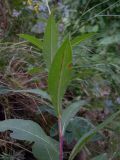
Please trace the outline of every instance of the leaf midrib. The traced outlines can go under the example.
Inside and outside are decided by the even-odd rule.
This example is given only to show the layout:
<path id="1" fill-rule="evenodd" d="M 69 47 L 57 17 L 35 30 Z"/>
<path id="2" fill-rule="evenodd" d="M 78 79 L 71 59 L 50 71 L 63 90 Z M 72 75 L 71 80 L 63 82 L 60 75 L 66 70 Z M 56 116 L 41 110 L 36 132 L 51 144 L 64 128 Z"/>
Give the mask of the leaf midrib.
<path id="1" fill-rule="evenodd" d="M 60 98 L 60 90 L 62 82 L 62 76 L 64 71 L 63 66 L 64 66 L 64 62 L 66 51 L 67 45 L 66 45 L 62 59 L 62 63 L 63 62 L 61 66 L 61 70 L 58 83 L 58 87 L 57 98 L 57 102 L 58 114 L 60 114 L 60 108 L 61 106 L 60 105 L 62 104 L 58 104 L 61 102 L 59 102 Z"/>
<path id="2" fill-rule="evenodd" d="M 20 129 L 15 127 L 9 127 L 13 129 L 9 129 L 11 130 L 14 129 L 25 132 L 33 136 L 34 137 L 35 137 L 42 140 L 43 141 L 50 145 L 55 151 L 56 152 L 58 151 L 54 149 L 56 148 L 52 147 L 54 146 L 50 144 L 52 143 L 49 143 L 45 140 L 39 136 L 35 134 L 33 134 L 30 132 L 23 129 Z M 46 134 L 45 136 L 47 137 Z M 4 126 L 3 128 L 5 128 Z"/>
<path id="3" fill-rule="evenodd" d="M 51 59 L 50 63 L 51 62 L 50 66 L 52 63 L 52 58 L 53 60 L 52 54 L 52 50 L 53 52 L 52 47 L 52 23 L 50 23 L 50 29 L 51 33 L 50 31 L 51 36 L 50 34 L 51 40 L 51 44 L 50 49 L 51 53 L 50 56 L 51 54 L 50 61 Z M 53 19 L 49 20 L 52 21 L 52 20 Z"/>

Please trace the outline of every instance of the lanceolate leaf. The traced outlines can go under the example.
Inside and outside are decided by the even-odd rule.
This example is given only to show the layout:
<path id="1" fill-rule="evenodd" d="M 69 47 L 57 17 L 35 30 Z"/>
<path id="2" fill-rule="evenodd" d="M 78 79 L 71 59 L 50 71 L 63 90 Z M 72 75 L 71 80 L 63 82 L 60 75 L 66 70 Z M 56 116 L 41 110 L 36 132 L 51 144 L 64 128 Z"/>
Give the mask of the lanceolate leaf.
<path id="1" fill-rule="evenodd" d="M 107 154 L 105 153 L 103 154 L 102 154 L 91 159 L 92 160 L 108 160 Z"/>
<path id="2" fill-rule="evenodd" d="M 40 97 L 48 100 L 51 100 L 50 96 L 47 94 L 48 93 L 40 89 L 22 89 L 18 90 L 16 89 L 12 89 L 2 86 L 0 86 L 0 95 L 9 94 L 13 92 L 16 93 L 21 93 L 25 94 L 26 93 L 35 94 Z"/>
<path id="3" fill-rule="evenodd" d="M 86 134 L 81 137 L 73 149 L 70 155 L 69 160 L 73 160 L 75 157 L 80 151 L 83 147 L 93 136 L 107 125 L 112 122 L 114 118 L 120 114 L 120 109 L 119 111 L 115 113 L 106 120 L 101 124 L 96 127 L 95 129 L 91 130 Z"/>
<path id="4" fill-rule="evenodd" d="M 64 135 L 64 133 L 66 128 L 70 121 L 76 114 L 80 109 L 80 108 L 86 104 L 87 102 L 83 100 L 76 102 L 73 103 L 64 110 L 63 109 L 62 120 L 62 131 Z"/>
<path id="5" fill-rule="evenodd" d="M 39 39 L 31 35 L 25 34 L 19 34 L 19 38 L 20 37 L 26 40 L 37 47 L 37 48 L 42 49 L 43 49 L 43 42 Z"/>
<path id="6" fill-rule="evenodd" d="M 51 14 L 48 20 L 48 21 L 45 32 L 44 39 L 43 50 L 43 54 L 46 64 L 47 68 L 49 69 L 52 63 L 54 57 L 57 50 L 58 36 L 58 29 L 54 19 L 53 15 Z"/>
<path id="7" fill-rule="evenodd" d="M 9 90 L 15 93 L 25 93 L 36 94 L 36 95 L 41 97 L 42 98 L 46 99 L 51 100 L 50 97 L 47 93 L 47 92 L 44 91 L 40 89 L 25 89 L 21 90 Z"/>
<path id="8" fill-rule="evenodd" d="M 1 122 L 0 123 L 0 132 L 5 132 L 3 131 L 9 130 L 13 132 L 10 135 L 12 138 L 20 140 L 25 140 L 30 142 L 34 142 L 34 144 L 32 146 L 32 151 L 35 157 L 39 160 L 59 160 L 58 143 L 53 139 L 47 136 L 40 126 L 36 123 L 32 121 L 28 120 L 16 119 L 8 119 L 10 120 L 5 120 Z"/>
<path id="9" fill-rule="evenodd" d="M 88 33 L 78 36 L 71 40 L 71 44 L 73 47 L 88 39 L 92 37 L 92 36 L 96 34 L 94 33 Z"/>
<path id="10" fill-rule="evenodd" d="M 85 134 L 90 131 L 90 130 L 95 128 L 95 127 L 88 119 L 81 117 L 79 117 L 75 116 L 70 122 L 70 123 L 68 127 L 70 126 L 70 128 L 72 132 L 72 134 L 73 134 L 75 139 L 78 140 Z"/>
<path id="11" fill-rule="evenodd" d="M 67 86 L 69 83 L 71 78 L 72 64 L 72 54 L 71 45 L 68 38 L 63 43 L 62 45 L 56 54 L 56 55 L 52 64 L 48 77 L 48 85 L 49 93 L 50 93 L 53 104 L 58 115 L 61 114 L 61 107 L 62 99 L 66 90 Z"/>

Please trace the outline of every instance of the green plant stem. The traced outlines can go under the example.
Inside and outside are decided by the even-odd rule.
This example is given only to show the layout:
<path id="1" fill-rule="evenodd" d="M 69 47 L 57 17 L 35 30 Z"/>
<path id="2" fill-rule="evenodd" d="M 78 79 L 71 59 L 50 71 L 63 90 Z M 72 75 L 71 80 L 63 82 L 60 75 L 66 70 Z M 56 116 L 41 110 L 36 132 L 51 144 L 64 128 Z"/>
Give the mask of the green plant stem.
<path id="1" fill-rule="evenodd" d="M 63 160 L 63 138 L 62 129 L 62 125 L 61 116 L 59 116 L 58 119 L 59 133 L 59 160 Z"/>

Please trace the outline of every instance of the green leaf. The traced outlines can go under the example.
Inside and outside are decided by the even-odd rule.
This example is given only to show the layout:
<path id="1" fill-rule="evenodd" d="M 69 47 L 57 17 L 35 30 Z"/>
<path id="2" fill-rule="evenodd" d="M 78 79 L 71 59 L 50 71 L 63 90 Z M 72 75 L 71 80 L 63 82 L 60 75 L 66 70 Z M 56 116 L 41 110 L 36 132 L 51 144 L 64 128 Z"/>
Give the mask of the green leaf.
<path id="1" fill-rule="evenodd" d="M 48 68 L 49 70 L 51 65 L 57 50 L 58 46 L 57 47 L 58 41 L 58 29 L 53 16 L 52 13 L 49 17 L 46 28 L 44 38 L 43 49 L 43 53 L 44 59 L 46 63 L 47 68 Z"/>
<path id="2" fill-rule="evenodd" d="M 90 122 L 91 121 L 87 119 L 82 117 L 77 117 L 77 116 L 73 118 L 70 122 L 70 126 L 75 139 L 78 141 L 82 136 L 90 131 L 90 130 L 95 128 L 95 126 Z M 91 139 L 92 143 L 93 141 L 97 141 L 103 139 L 103 136 L 99 133 L 98 133 L 92 138 Z"/>
<path id="3" fill-rule="evenodd" d="M 11 134 L 10 132 L 10 137 L 11 137 L 18 140 L 25 140 L 30 142 L 34 142 L 34 144 L 32 146 L 32 151 L 35 157 L 39 160 L 49 160 L 47 159 L 53 160 L 57 160 L 59 159 L 58 144 L 55 140 L 47 136 L 43 130 L 38 124 L 34 122 L 29 120 L 15 119 L 8 119 L 10 120 L 5 120 L 1 122 L 0 123 L 0 132 L 3 132 L 9 130 L 13 132 Z"/>
<path id="4" fill-rule="evenodd" d="M 64 137 L 67 143 L 67 144 L 71 144 L 72 142 L 76 140 L 77 141 L 85 134 L 91 130 L 92 129 L 96 127 L 89 121 L 89 120 L 82 117 L 80 117 L 74 116 L 76 117 L 72 118 L 67 127 L 64 134 Z M 93 142 L 100 140 L 104 139 L 103 138 L 103 136 L 99 133 L 98 133 L 90 140 Z"/>
<path id="5" fill-rule="evenodd" d="M 64 134 L 64 138 L 67 144 L 70 145 L 74 140 L 75 142 L 75 138 L 72 132 L 70 124 L 68 124 L 67 128 Z"/>
<path id="6" fill-rule="evenodd" d="M 71 43 L 72 47 L 73 47 L 79 44 L 87 39 L 88 39 L 95 35 L 97 33 L 89 33 L 85 34 L 78 36 L 71 40 Z"/>
<path id="7" fill-rule="evenodd" d="M 72 67 L 71 68 L 72 62 L 72 54 L 71 45 L 69 41 L 69 39 L 66 39 L 61 46 L 56 54 L 56 55 L 52 64 L 48 77 L 48 86 L 49 92 L 51 96 L 52 101 L 56 111 L 57 115 L 60 115 L 62 110 L 61 103 L 62 105 L 62 99 L 65 93 L 67 86 L 69 83 L 71 79 L 71 75 Z"/>
<path id="8" fill-rule="evenodd" d="M 89 120 L 82 117 L 77 117 L 77 116 L 73 118 L 70 122 L 70 126 L 75 139 L 78 140 L 85 134 L 95 127 Z"/>
<path id="9" fill-rule="evenodd" d="M 20 37 L 26 40 L 37 47 L 37 48 L 42 49 L 43 49 L 43 42 L 39 39 L 31 35 L 25 34 L 19 34 L 19 38 Z"/>
<path id="10" fill-rule="evenodd" d="M 51 99 L 49 95 L 47 94 L 48 93 L 40 89 L 17 89 L 19 90 L 15 89 L 11 89 L 4 86 L 0 85 L 0 94 L 3 95 L 1 94 L 5 95 L 3 94 L 8 94 L 12 92 L 17 93 L 22 93 L 26 94 L 24 93 L 36 94 L 37 96 L 41 96 L 40 97 L 51 101 Z"/>
<path id="11" fill-rule="evenodd" d="M 23 90 L 11 90 L 12 92 L 17 93 L 27 93 L 36 94 L 36 95 L 41 97 L 45 99 L 51 100 L 48 94 L 46 94 L 48 93 L 44 91 L 39 89 L 25 89 Z"/>
<path id="12" fill-rule="evenodd" d="M 92 160 L 108 160 L 107 155 L 105 152 L 104 154 L 102 154 L 91 159 Z"/>
<path id="13" fill-rule="evenodd" d="M 73 103 L 64 110 L 63 109 L 62 120 L 62 129 L 63 135 L 65 132 L 66 128 L 70 121 L 76 114 L 80 109 L 80 108 L 86 104 L 87 104 L 86 101 L 82 100 L 81 101 L 75 102 Z"/>
<path id="14" fill-rule="evenodd" d="M 91 130 L 80 138 L 76 145 L 74 147 L 70 155 L 69 160 L 73 160 L 75 157 L 80 151 L 83 147 L 93 136 L 107 125 L 113 121 L 116 117 L 117 116 L 120 114 L 120 110 L 118 111 L 112 115 L 106 120 L 95 128 L 96 129 Z"/>

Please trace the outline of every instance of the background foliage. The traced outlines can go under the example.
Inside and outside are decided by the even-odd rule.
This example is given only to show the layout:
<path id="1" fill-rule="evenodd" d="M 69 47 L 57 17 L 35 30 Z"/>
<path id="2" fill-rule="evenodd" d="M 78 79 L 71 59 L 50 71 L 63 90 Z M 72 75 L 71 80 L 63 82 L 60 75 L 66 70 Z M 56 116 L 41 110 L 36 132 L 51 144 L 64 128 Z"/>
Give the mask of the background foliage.
<path id="1" fill-rule="evenodd" d="M 79 136 L 87 132 L 91 128 L 105 120 L 108 115 L 113 113 L 119 109 L 120 99 L 119 85 L 120 83 L 120 64 L 119 60 L 120 56 L 120 9 L 120 1 L 112 0 L 103 0 L 105 1 L 97 0 L 73 0 L 57 1 L 49 1 L 50 8 L 54 11 L 59 30 L 60 36 L 59 43 L 64 35 L 70 34 L 72 38 L 85 33 L 95 32 L 95 36 L 77 46 L 73 50 L 73 56 L 74 70 L 72 83 L 69 86 L 64 99 L 63 106 L 70 104 L 71 100 L 74 101 L 82 99 L 86 100 L 89 104 L 84 108 L 82 108 L 68 128 L 65 134 L 66 139 L 64 146 L 65 154 L 64 156 L 67 160 L 68 155 L 76 142 Z M 0 5 L 1 8 L 0 13 L 0 93 L 1 120 L 11 118 L 17 118 L 30 119 L 42 125 L 47 134 L 57 138 L 58 134 L 55 117 L 50 115 L 54 115 L 54 111 L 48 107 L 50 105 L 48 101 L 33 94 L 23 93 L 8 93 L 9 89 L 15 90 L 18 89 L 27 89 L 32 88 L 36 89 L 40 88 L 46 91 L 47 87 L 47 83 L 46 80 L 47 74 L 41 51 L 34 46 L 19 38 L 18 34 L 23 33 L 28 33 L 42 39 L 48 16 L 48 10 L 45 1 L 32 1 L 31 4 L 24 0 L 9 1 L 5 0 L 4 2 L 1 0 Z M 105 159 L 116 160 L 120 159 L 119 148 L 120 143 L 119 138 L 120 129 L 119 122 L 119 117 L 110 125 L 88 143 L 76 159 L 86 160 L 87 159 Z M 7 134 L 5 134 L 0 137 L 5 140 L 1 148 L 1 158 L 5 160 L 6 159 L 20 160 L 28 158 L 34 159 L 31 154 L 30 150 L 32 145 L 25 142 L 26 143 L 19 144 L 21 148 L 18 147 L 18 142 L 12 140 L 13 144 L 6 143 L 9 139 Z M 26 147 L 30 151 L 26 152 Z"/>

